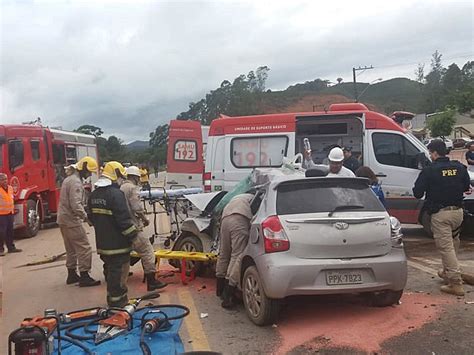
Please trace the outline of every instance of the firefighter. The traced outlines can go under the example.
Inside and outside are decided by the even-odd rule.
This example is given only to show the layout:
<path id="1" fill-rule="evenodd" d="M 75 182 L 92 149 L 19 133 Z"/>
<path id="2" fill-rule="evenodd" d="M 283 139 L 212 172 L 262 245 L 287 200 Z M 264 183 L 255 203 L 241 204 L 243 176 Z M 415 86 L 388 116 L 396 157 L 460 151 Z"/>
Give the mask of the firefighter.
<path id="1" fill-rule="evenodd" d="M 144 190 L 149 191 L 150 189 L 149 179 L 149 175 L 146 165 L 142 164 L 140 170 L 140 182 L 142 186 L 142 190 Z"/>
<path id="2" fill-rule="evenodd" d="M 14 213 L 14 195 L 12 186 L 8 184 L 8 178 L 6 174 L 0 172 L 0 256 L 5 256 L 4 244 L 6 244 L 9 253 L 15 253 L 20 252 L 23 250 L 16 248 L 13 239 Z"/>
<path id="3" fill-rule="evenodd" d="M 223 298 L 222 308 L 232 308 L 234 305 L 234 294 L 240 278 L 240 270 L 242 255 L 247 245 L 250 228 L 250 221 L 252 217 L 251 202 L 254 197 L 253 194 L 246 193 L 238 195 L 232 198 L 223 211 L 221 219 L 220 240 L 220 248 L 216 266 L 216 294 Z"/>
<path id="4" fill-rule="evenodd" d="M 419 198 L 425 197 L 425 208 L 431 216 L 431 228 L 436 246 L 441 255 L 443 269 L 438 272 L 439 276 L 449 283 L 440 287 L 441 291 L 459 296 L 464 296 L 461 272 L 456 253 L 459 243 L 459 229 L 463 220 L 463 192 L 470 190 L 470 179 L 466 167 L 457 161 L 452 161 L 446 156 L 447 152 L 445 143 L 441 140 L 433 140 L 427 147 L 433 163 L 421 171 L 413 188 L 414 197 Z"/>
<path id="5" fill-rule="evenodd" d="M 139 232 L 136 238 L 132 242 L 132 247 L 136 252 L 140 254 L 141 260 L 147 283 L 147 290 L 151 291 L 165 287 L 167 284 L 156 279 L 156 271 L 154 250 L 149 238 L 147 238 L 143 232 L 143 228 L 149 225 L 149 220 L 145 215 L 145 211 L 141 203 L 139 193 L 140 195 L 139 183 L 141 174 L 139 168 L 135 166 L 131 166 L 126 169 L 127 178 L 120 187 L 121 191 L 124 193 L 131 216 L 133 222 Z"/>
<path id="6" fill-rule="evenodd" d="M 107 286 L 107 302 L 110 307 L 123 307 L 128 303 L 127 286 L 132 240 L 137 237 L 138 231 L 133 223 L 124 194 L 120 189 L 120 185 L 124 181 L 126 174 L 125 168 L 118 162 L 112 161 L 105 164 L 100 178 L 95 184 L 96 189 L 90 194 L 88 205 L 89 218 L 94 227 L 97 251 L 104 264 L 104 273 Z"/>
<path id="7" fill-rule="evenodd" d="M 74 284 L 78 282 L 80 287 L 85 287 L 96 286 L 100 284 L 100 280 L 94 280 L 89 274 L 91 270 L 92 262 L 92 250 L 85 230 L 82 223 L 87 220 L 87 214 L 84 207 L 85 195 L 82 179 L 86 179 L 91 176 L 92 172 L 97 172 L 98 165 L 95 159 L 87 156 L 79 160 L 76 164 L 69 165 L 65 168 L 67 177 L 62 182 L 59 201 L 57 220 L 63 239 L 66 252 L 66 265 L 68 273 L 66 284 Z M 78 267 L 80 276 L 75 272 Z"/>

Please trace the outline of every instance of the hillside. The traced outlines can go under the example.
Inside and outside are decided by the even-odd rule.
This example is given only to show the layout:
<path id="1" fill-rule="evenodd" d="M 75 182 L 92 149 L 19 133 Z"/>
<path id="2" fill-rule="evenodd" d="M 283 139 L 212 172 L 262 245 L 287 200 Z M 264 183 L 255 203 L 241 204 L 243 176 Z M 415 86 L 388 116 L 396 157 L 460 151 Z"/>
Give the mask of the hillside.
<path id="1" fill-rule="evenodd" d="M 279 91 L 271 91 L 263 93 L 262 106 L 262 110 L 266 113 L 314 111 L 321 110 L 333 103 L 342 102 L 354 102 L 354 88 L 353 83 L 343 83 L 327 87 L 318 80 L 291 86 L 285 90 Z M 366 83 L 357 83 L 357 89 L 360 96 L 359 101 L 365 103 L 370 109 L 389 114 L 394 111 L 401 110 L 419 112 L 422 98 L 420 88 L 418 83 L 409 79 L 403 78 L 397 78 L 370 85 Z"/>
<path id="2" fill-rule="evenodd" d="M 142 150 L 146 150 L 148 147 L 149 149 L 149 143 L 148 141 L 144 141 L 136 140 L 126 145 L 127 150 L 131 151 Z"/>

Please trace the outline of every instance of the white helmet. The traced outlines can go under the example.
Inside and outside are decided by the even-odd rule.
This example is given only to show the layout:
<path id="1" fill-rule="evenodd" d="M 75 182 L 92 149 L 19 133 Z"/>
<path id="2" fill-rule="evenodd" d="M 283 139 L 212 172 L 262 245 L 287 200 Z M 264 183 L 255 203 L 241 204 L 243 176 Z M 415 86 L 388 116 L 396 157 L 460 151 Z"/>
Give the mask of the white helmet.
<path id="1" fill-rule="evenodd" d="M 328 156 L 328 160 L 334 162 L 342 162 L 344 159 L 344 154 L 342 149 L 338 147 L 332 148 Z"/>
<path id="2" fill-rule="evenodd" d="M 135 176 L 139 177 L 141 176 L 140 171 L 140 169 L 136 166 L 130 166 L 126 168 L 126 172 L 127 176 Z"/>

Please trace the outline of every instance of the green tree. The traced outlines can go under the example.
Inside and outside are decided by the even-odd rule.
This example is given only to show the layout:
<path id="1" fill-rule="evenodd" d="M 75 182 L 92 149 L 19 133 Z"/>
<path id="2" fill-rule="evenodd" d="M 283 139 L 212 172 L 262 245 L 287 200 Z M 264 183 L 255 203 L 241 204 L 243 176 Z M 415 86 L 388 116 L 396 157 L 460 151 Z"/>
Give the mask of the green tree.
<path id="1" fill-rule="evenodd" d="M 156 127 L 155 131 L 150 133 L 149 136 L 150 140 L 149 141 L 149 145 L 154 148 L 156 149 L 164 147 L 167 145 L 167 142 L 169 130 L 169 125 L 167 124 L 163 124 L 165 125 L 160 125 Z"/>
<path id="2" fill-rule="evenodd" d="M 104 133 L 102 129 L 99 127 L 92 125 L 81 125 L 81 126 L 74 130 L 74 132 L 82 133 L 86 134 L 93 135 L 96 137 L 99 137 Z"/>
<path id="3" fill-rule="evenodd" d="M 453 129 L 455 122 L 455 110 L 449 109 L 445 111 L 437 114 L 429 118 L 427 125 L 431 133 L 431 137 L 442 137 L 449 136 Z"/>
<path id="4" fill-rule="evenodd" d="M 427 98 L 429 102 L 429 111 L 433 112 L 438 110 L 442 108 L 442 83 L 443 75 L 445 70 L 442 66 L 442 54 L 436 50 L 432 55 L 431 64 L 431 70 L 428 75 L 425 76 L 426 82 L 426 90 Z"/>
<path id="5" fill-rule="evenodd" d="M 265 66 L 260 66 L 255 72 L 251 71 L 246 75 L 240 75 L 234 79 L 232 83 L 225 79 L 218 88 L 207 93 L 204 98 L 196 102 L 190 103 L 188 111 L 180 113 L 176 119 L 189 119 L 198 120 L 203 124 L 208 125 L 214 119 L 223 114 L 232 116 L 256 114 L 263 113 L 262 104 L 262 97 L 264 93 L 266 81 L 268 77 L 269 68 Z"/>

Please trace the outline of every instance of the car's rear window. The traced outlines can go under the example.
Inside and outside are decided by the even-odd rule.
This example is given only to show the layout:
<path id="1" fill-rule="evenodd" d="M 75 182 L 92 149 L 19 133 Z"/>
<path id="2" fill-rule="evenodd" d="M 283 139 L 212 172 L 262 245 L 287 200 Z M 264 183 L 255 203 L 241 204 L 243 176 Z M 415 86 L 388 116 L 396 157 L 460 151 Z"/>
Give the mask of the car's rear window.
<path id="1" fill-rule="evenodd" d="M 297 181 L 281 183 L 277 189 L 277 215 L 298 214 L 324 212 L 329 212 L 342 206 L 363 206 L 353 209 L 356 211 L 384 211 L 385 209 L 368 185 L 361 181 L 336 178 L 337 179 Z"/>

